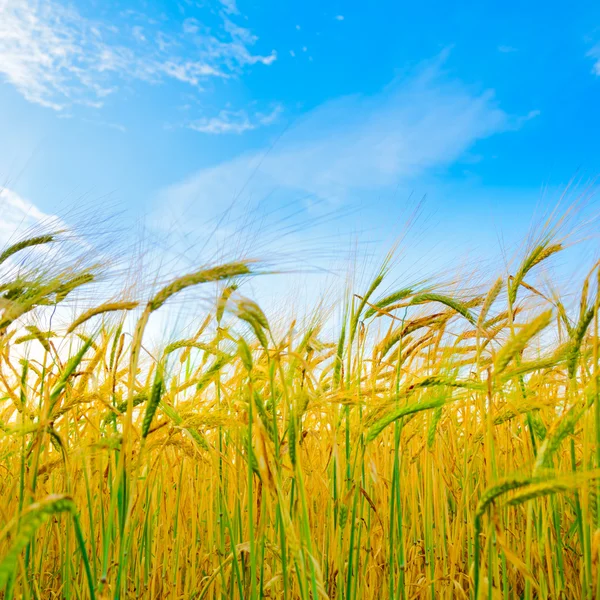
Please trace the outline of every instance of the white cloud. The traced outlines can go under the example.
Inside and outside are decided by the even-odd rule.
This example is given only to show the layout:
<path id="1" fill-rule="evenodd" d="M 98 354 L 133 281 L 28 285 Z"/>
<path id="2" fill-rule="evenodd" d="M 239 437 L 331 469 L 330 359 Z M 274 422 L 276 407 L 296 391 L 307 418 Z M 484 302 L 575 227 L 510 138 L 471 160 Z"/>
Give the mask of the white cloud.
<path id="1" fill-rule="evenodd" d="M 317 201 L 332 205 L 371 197 L 400 185 L 410 186 L 420 178 L 433 174 L 461 158 L 477 141 L 500 131 L 514 130 L 525 120 L 511 117 L 498 107 L 492 91 L 477 93 L 460 82 L 446 80 L 437 63 L 423 68 L 408 80 L 395 81 L 374 97 L 351 96 L 326 103 L 301 118 L 272 146 L 258 152 L 246 153 L 228 161 L 203 169 L 162 191 L 158 197 L 158 209 L 186 215 L 185 226 L 197 227 L 194 217 L 203 218 L 224 209 L 236 198 L 242 206 L 269 196 L 281 203 L 304 197 L 306 203 Z M 160 218 L 161 223 L 166 224 L 169 220 Z"/>
<path id="2" fill-rule="evenodd" d="M 192 18 L 173 24 L 168 33 L 159 28 L 160 24 L 148 18 L 142 28 L 136 15 L 125 15 L 130 19 L 118 27 L 88 19 L 75 10 L 52 0 L 2 0 L 0 22 L 0 74 L 29 101 L 58 110 L 75 103 L 101 107 L 104 98 L 116 90 L 121 82 L 134 79 L 157 83 L 169 78 L 197 87 L 202 80 L 211 77 L 225 78 L 237 75 L 246 67 L 257 64 L 269 65 L 277 58 L 274 51 L 267 55 L 254 54 L 250 49 L 259 39 L 247 29 L 240 27 L 223 15 L 220 29 L 216 33 Z M 236 15 L 235 3 L 230 0 L 223 2 L 225 12 Z"/>
<path id="3" fill-rule="evenodd" d="M 40 226 L 44 225 L 50 228 L 63 228 L 64 225 L 57 216 L 42 213 L 34 204 L 23 198 L 13 190 L 6 188 L 0 188 L 0 212 L 3 216 L 0 220 L 0 246 L 16 242 L 19 236 Z"/>
<path id="4" fill-rule="evenodd" d="M 592 69 L 592 73 L 597 76 L 600 76 L 600 44 L 595 45 L 587 54 L 587 56 L 593 59 L 594 63 Z"/>
<path id="5" fill-rule="evenodd" d="M 278 104 L 268 113 L 256 113 L 251 116 L 244 110 L 233 111 L 229 110 L 221 110 L 216 117 L 206 117 L 190 122 L 187 127 L 199 132 L 211 134 L 224 134 L 229 133 L 240 134 L 246 131 L 255 129 L 261 126 L 273 124 L 282 111 L 282 107 Z"/>
<path id="6" fill-rule="evenodd" d="M 344 20 L 344 16 L 342 15 L 337 15 L 336 17 L 335 15 L 335 20 L 342 21 Z"/>

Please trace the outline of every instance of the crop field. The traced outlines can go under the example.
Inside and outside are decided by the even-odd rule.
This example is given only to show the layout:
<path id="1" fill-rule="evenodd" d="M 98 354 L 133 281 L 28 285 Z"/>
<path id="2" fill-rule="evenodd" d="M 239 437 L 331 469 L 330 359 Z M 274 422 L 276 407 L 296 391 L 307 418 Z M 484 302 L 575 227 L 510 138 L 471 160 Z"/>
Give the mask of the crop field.
<path id="1" fill-rule="evenodd" d="M 599 266 L 592 263 L 577 287 L 564 290 L 537 276 L 560 258 L 565 243 L 555 235 L 541 235 L 507 268 L 476 287 L 471 281 L 389 288 L 387 259 L 366 287 L 348 290 L 345 301 L 325 312 L 286 321 L 269 315 L 246 293 L 245 281 L 261 286 L 262 263 L 242 260 L 205 265 L 186 275 L 166 280 L 146 295 L 105 298 L 94 304 L 74 300 L 97 284 L 99 267 L 43 260 L 45 249 L 62 244 L 60 232 L 24 238 L 0 253 L 0 597 L 4 599 L 315 599 L 348 600 L 438 598 L 474 599 L 599 598 L 600 519 Z M 146 343 L 150 324 L 176 300 L 184 304 L 192 289 L 209 299 L 199 306 L 198 327 L 157 346 Z M 65 306 L 76 316 L 67 323 L 45 318 Z"/>

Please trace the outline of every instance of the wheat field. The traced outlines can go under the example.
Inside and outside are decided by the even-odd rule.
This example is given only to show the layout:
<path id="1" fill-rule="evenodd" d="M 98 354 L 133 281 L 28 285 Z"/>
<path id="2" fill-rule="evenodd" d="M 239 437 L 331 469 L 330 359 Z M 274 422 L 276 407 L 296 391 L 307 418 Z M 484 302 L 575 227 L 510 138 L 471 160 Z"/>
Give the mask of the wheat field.
<path id="1" fill-rule="evenodd" d="M 35 599 L 308 599 L 523 598 L 600 598 L 600 525 L 599 264 L 592 264 L 577 289 L 552 293 L 538 286 L 536 276 L 562 252 L 564 243 L 554 235 L 539 236 L 506 273 L 497 273 L 475 291 L 469 281 L 457 281 L 451 292 L 434 282 L 386 292 L 387 261 L 365 289 L 352 289 L 338 310 L 341 325 L 333 332 L 320 315 L 276 325 L 243 290 L 248 278 L 260 286 L 261 263 L 242 260 L 209 265 L 166 282 L 145 297 L 114 297 L 86 307 L 77 304 L 77 316 L 63 327 L 42 328 L 39 320 L 97 283 L 96 266 L 41 268 L 33 260 L 45 248 L 61 243 L 59 232 L 23 238 L 0 254 L 0 597 Z M 155 349 L 144 344 L 149 322 L 192 287 L 214 297 L 196 329 Z"/>

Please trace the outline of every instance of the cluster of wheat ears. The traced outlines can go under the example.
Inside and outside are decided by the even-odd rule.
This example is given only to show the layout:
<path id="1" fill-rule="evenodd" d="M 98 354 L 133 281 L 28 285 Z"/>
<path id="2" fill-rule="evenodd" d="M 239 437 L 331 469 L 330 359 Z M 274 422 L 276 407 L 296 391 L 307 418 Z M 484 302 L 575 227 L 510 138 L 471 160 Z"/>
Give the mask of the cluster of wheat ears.
<path id="1" fill-rule="evenodd" d="M 432 283 L 382 294 L 387 262 L 368 287 L 347 296 L 338 333 L 331 339 L 319 317 L 274 328 L 257 303 L 241 295 L 246 278 L 260 276 L 260 265 L 246 260 L 212 265 L 171 281 L 146 301 L 116 300 L 81 310 L 69 325 L 56 331 L 40 327 L 39 314 L 53 310 L 96 282 L 95 268 L 39 269 L 19 257 L 59 243 L 60 235 L 48 234 L 21 240 L 0 255 L 0 598 L 11 598 L 327 599 L 499 598 L 600 598 L 600 528 L 599 264 L 593 265 L 573 302 L 535 286 L 535 276 L 563 247 L 553 236 L 542 237 L 525 252 L 514 269 L 478 292 L 445 292 Z M 154 314 L 190 286 L 216 291 L 214 306 L 191 336 L 148 351 L 143 337 Z"/>

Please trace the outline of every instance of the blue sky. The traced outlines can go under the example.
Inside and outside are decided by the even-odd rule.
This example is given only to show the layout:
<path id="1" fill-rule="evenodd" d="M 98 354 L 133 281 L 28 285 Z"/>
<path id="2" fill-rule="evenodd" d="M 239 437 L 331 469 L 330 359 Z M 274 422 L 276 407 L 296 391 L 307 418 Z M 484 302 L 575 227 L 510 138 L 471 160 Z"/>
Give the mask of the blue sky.
<path id="1" fill-rule="evenodd" d="M 600 5 L 589 1 L 573 4 L 444 2 L 413 3 L 220 1 L 118 2 L 43 0 L 1 0 L 0 5 L 0 173 L 4 219 L 0 234 L 6 237 L 16 223 L 31 223 L 46 213 L 68 220 L 79 205 L 117 212 L 125 230 L 140 222 L 159 237 L 175 237 L 188 262 L 199 261 L 202 248 L 195 243 L 212 236 L 224 246 L 240 243 L 240 226 L 246 233 L 243 250 L 289 253 L 302 248 L 332 254 L 355 237 L 374 242 L 396 237 L 418 199 L 426 197 L 422 219 L 429 252 L 418 255 L 451 261 L 467 249 L 476 257 L 498 252 L 498 237 L 510 242 L 527 233 L 533 215 L 556 203 L 561 191 L 574 177 L 584 190 L 600 170 Z M 224 220 L 219 217 L 235 201 Z"/>

